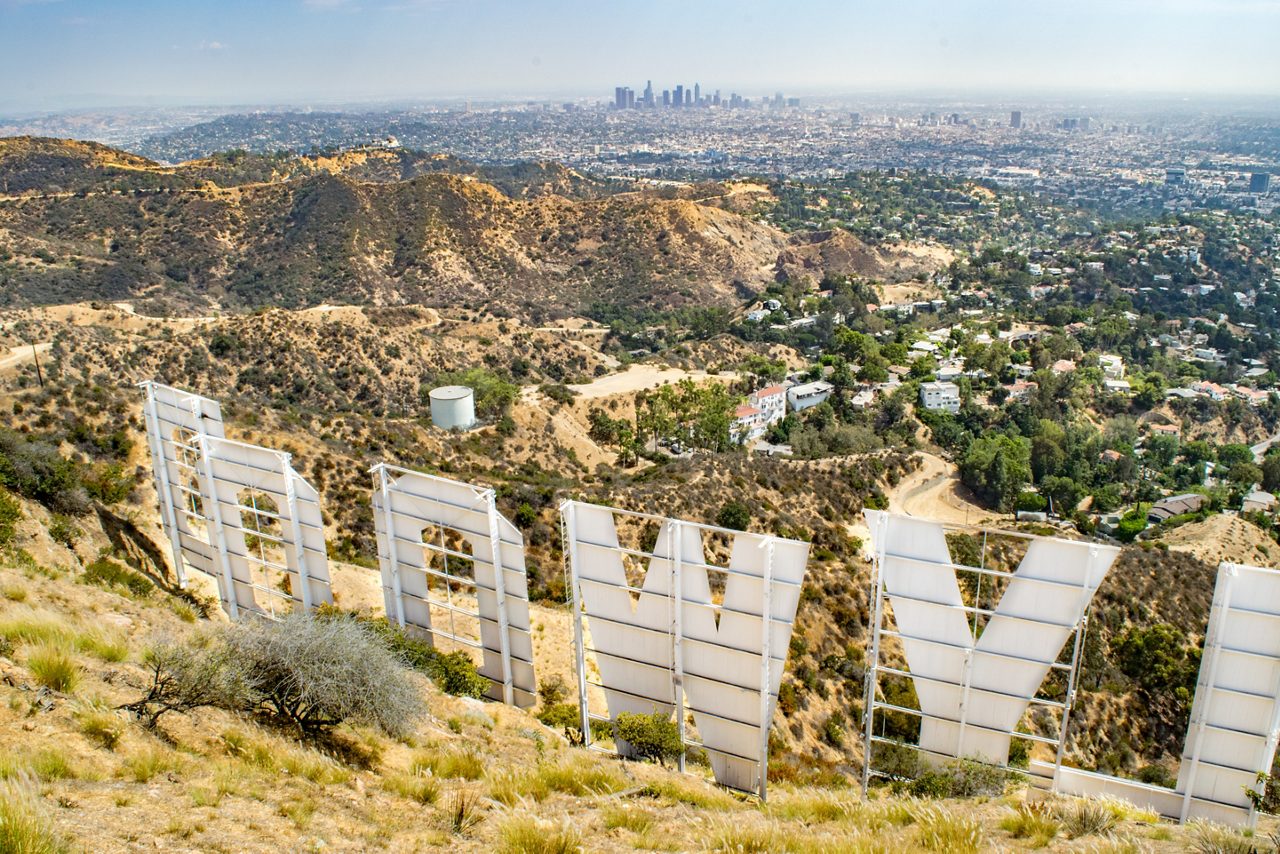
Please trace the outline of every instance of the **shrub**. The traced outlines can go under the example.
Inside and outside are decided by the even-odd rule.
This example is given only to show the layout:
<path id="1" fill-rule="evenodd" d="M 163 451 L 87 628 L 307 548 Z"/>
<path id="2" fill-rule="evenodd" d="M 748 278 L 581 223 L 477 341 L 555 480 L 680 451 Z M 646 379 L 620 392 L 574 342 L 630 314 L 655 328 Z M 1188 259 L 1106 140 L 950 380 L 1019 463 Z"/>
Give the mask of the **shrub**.
<path id="1" fill-rule="evenodd" d="M 455 695 L 482 698 L 491 686 L 489 680 L 480 675 L 473 660 L 464 652 L 441 653 L 424 640 L 409 635 L 405 630 L 382 617 L 372 618 L 344 612 L 334 608 L 322 608 L 316 616 L 323 619 L 343 619 L 357 622 L 378 638 L 409 667 L 424 673 L 444 692 Z"/>
<path id="2" fill-rule="evenodd" d="M 236 626 L 225 634 L 229 654 L 244 668 L 245 679 L 253 698 L 251 704 L 296 727 L 301 734 L 315 735 L 347 720 L 373 726 L 394 737 L 408 735 L 423 712 L 420 696 L 404 670 L 385 644 L 362 624 L 354 619 L 319 619 L 296 612 L 275 623 L 261 622 Z"/>
<path id="3" fill-rule="evenodd" d="M 55 643 L 44 643 L 32 650 L 28 655 L 27 666 L 36 682 L 54 691 L 65 693 L 73 691 L 79 680 L 79 668 L 65 647 Z"/>
<path id="4" fill-rule="evenodd" d="M 605 829 L 615 829 L 622 828 L 638 834 L 644 834 L 654 827 L 656 820 L 655 814 L 651 811 L 641 808 L 625 804 L 612 804 L 606 806 L 602 812 Z"/>
<path id="5" fill-rule="evenodd" d="M 538 690 L 539 696 L 544 707 L 550 707 L 563 703 L 568 694 L 568 687 L 560 674 L 556 673 L 539 681 Z"/>
<path id="6" fill-rule="evenodd" d="M 650 715 L 631 713 L 620 713 L 614 723 L 615 737 L 628 745 L 631 754 L 642 759 L 651 759 L 665 765 L 666 761 L 678 758 L 683 748 L 680 738 L 678 727 L 668 716 L 660 712 L 655 712 Z"/>
<path id="7" fill-rule="evenodd" d="M 48 611 L 26 607 L 20 607 L 9 610 L 0 618 L 0 636 L 12 642 L 37 643 L 59 642 L 68 644 L 73 638 L 73 633 L 70 627 L 61 616 Z"/>
<path id="8" fill-rule="evenodd" d="M 716 517 L 716 524 L 721 527 L 745 532 L 751 521 L 751 513 L 749 508 L 743 503 L 737 500 L 730 500 L 721 507 Z"/>
<path id="9" fill-rule="evenodd" d="M 459 790 L 454 792 L 447 806 L 446 814 L 450 829 L 456 834 L 463 834 L 483 820 L 483 816 L 478 795 L 463 790 Z"/>
<path id="10" fill-rule="evenodd" d="M 105 662 L 115 663 L 124 661 L 128 657 L 129 648 L 126 639 L 119 635 L 95 631 L 80 635 L 76 640 L 77 648 Z"/>
<path id="11" fill-rule="evenodd" d="M 246 675 L 241 662 L 217 636 L 206 635 L 184 642 L 161 636 L 144 654 L 143 664 L 149 673 L 151 681 L 146 693 L 137 700 L 118 707 L 134 713 L 149 729 L 155 728 L 162 714 L 173 711 L 184 713 L 200 707 L 213 706 L 231 709 L 242 708 L 250 703 L 250 694 Z"/>
<path id="12" fill-rule="evenodd" d="M 61 514 L 53 514 L 47 529 L 51 538 L 69 549 L 74 549 L 76 542 L 84 535 L 81 530 L 68 516 Z"/>
<path id="13" fill-rule="evenodd" d="M 153 744 L 145 747 L 127 758 L 120 770 L 121 775 L 130 779 L 137 783 L 145 783 L 162 773 L 176 769 L 178 765 L 177 758 L 172 752 Z"/>
<path id="14" fill-rule="evenodd" d="M 70 850 L 69 845 L 55 832 L 49 819 L 42 808 L 30 783 L 26 781 L 8 781 L 0 785 L 0 851 L 22 854 L 61 854 Z"/>
<path id="15" fill-rule="evenodd" d="M 7 547 L 13 543 L 16 537 L 16 526 L 22 517 L 21 504 L 6 490 L 0 487 L 0 548 Z"/>
<path id="16" fill-rule="evenodd" d="M 939 767 L 926 769 L 907 786 L 909 792 L 915 797 L 947 798 L 958 797 L 995 796 L 1003 793 L 1012 775 L 999 768 L 970 760 L 956 760 Z"/>
<path id="17" fill-rule="evenodd" d="M 86 566 L 82 576 L 83 581 L 108 588 L 121 588 L 137 598 L 146 598 L 154 589 L 154 585 L 148 578 L 116 561 L 102 555 Z"/>
<path id="18" fill-rule="evenodd" d="M 1258 839 L 1247 837 L 1233 829 L 1207 821 L 1192 821 L 1193 850 L 1199 854 L 1256 854 L 1264 850 L 1269 850 L 1272 846 L 1260 846 Z"/>

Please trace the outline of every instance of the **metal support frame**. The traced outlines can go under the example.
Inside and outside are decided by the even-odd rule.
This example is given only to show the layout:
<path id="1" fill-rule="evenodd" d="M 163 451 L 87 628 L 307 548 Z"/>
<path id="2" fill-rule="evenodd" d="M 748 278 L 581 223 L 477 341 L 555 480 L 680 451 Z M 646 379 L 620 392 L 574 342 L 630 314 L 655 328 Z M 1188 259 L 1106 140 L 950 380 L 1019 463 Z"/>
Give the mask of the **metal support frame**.
<path id="1" fill-rule="evenodd" d="M 165 532 L 169 540 L 176 579 L 181 589 L 186 589 L 188 585 L 178 532 L 163 437 L 160 431 L 160 422 L 153 381 L 148 381 L 139 384 L 146 396 L 146 415 L 148 440 L 153 463 L 153 476 Z"/>
<path id="2" fill-rule="evenodd" d="M 579 715 L 584 747 L 590 749 L 592 745 L 591 719 L 587 690 L 586 667 L 582 603 L 578 572 L 579 561 L 576 531 L 576 504 L 567 500 L 561 507 L 561 514 L 564 525 L 562 543 L 567 544 L 568 548 L 562 548 L 568 564 L 571 582 L 570 587 L 574 637 L 575 663 L 579 702 Z"/>
<path id="3" fill-rule="evenodd" d="M 494 575 L 496 600 L 500 635 L 500 651 L 502 666 L 503 701 L 509 705 L 514 705 L 509 630 L 505 589 L 505 568 L 502 558 L 502 547 L 498 513 L 496 507 L 496 495 L 493 489 L 486 489 L 484 495 L 489 524 L 489 536 L 491 547 L 491 558 Z"/>
<path id="4" fill-rule="evenodd" d="M 1054 661 L 1047 664 L 1049 671 L 1067 671 L 1067 689 L 1064 701 L 1058 702 L 1034 696 L 1026 698 L 971 686 L 973 660 L 980 655 L 1045 665 L 1041 660 L 976 648 L 978 615 L 996 616 L 998 603 L 984 609 L 977 597 L 973 606 L 958 606 L 959 610 L 972 615 L 972 620 L 966 620 L 972 634 L 971 645 L 963 648 L 940 641 L 911 637 L 884 627 L 886 593 L 883 569 L 892 514 L 878 516 L 875 541 L 879 544 L 873 557 L 872 588 L 872 629 L 864 691 L 864 759 L 861 782 L 863 797 L 867 796 L 874 769 L 872 751 L 876 743 L 896 744 L 920 752 L 921 747 L 874 735 L 876 710 L 886 710 L 958 725 L 957 754 L 963 742 L 965 729 L 972 727 L 1050 746 L 1055 750 L 1053 786 L 1056 790 L 1068 734 L 1091 598 L 1085 599 L 1072 630 L 1072 653 L 1070 666 Z M 996 730 L 974 724 L 967 717 L 973 691 L 1026 700 L 1028 704 L 1059 709 L 1060 717 L 1056 738 L 1009 730 Z M 965 659 L 960 682 L 921 676 L 881 663 L 882 638 L 887 636 L 962 651 Z M 902 707 L 877 699 L 880 674 L 941 683 L 960 689 L 959 718 L 951 720 L 929 715 L 922 710 Z M 1040 539 L 1020 532 L 990 531 L 982 527 L 981 567 L 902 558 L 937 568 L 949 567 L 978 573 L 979 598 L 983 577 L 1015 579 L 1017 574 L 985 567 L 988 534 L 1031 540 Z M 1082 589 L 1095 574 L 1099 549 L 1095 543 L 1090 550 L 1084 585 L 1044 581 L 1072 589 Z M 1023 619 L 1043 625 L 1053 624 L 1000 613 L 1002 619 Z M 906 596 L 902 598 L 922 604 L 934 603 Z M 945 530 L 964 526 L 938 524 Z M 1013 770 L 1005 763 L 996 767 Z M 1018 579 L 1035 583 L 1041 579 Z M 957 608 L 938 603 L 940 607 Z"/>
<path id="5" fill-rule="evenodd" d="M 205 434 L 197 434 L 196 441 L 200 449 L 203 473 L 208 494 L 203 497 L 205 518 L 212 527 L 216 542 L 216 549 L 222 572 L 223 599 L 227 604 L 228 615 L 234 621 L 239 620 L 239 609 L 234 577 L 230 561 L 226 536 L 216 494 L 216 482 L 213 473 L 208 444 L 209 437 Z"/>
<path id="6" fill-rule="evenodd" d="M 285 453 L 282 458 L 285 471 L 285 496 L 289 511 L 289 516 L 294 546 L 295 558 L 301 591 L 301 600 L 304 611 L 309 612 L 312 606 L 309 571 L 307 567 L 306 552 L 299 516 L 295 482 L 295 474 L 291 464 L 291 455 Z"/>
<path id="7" fill-rule="evenodd" d="M 401 628 L 407 627 L 397 543 L 406 543 L 443 556 L 445 563 L 444 573 L 427 565 L 414 570 L 444 581 L 446 601 L 433 597 L 428 586 L 426 596 L 409 595 L 429 608 L 441 608 L 449 612 L 450 626 L 447 630 L 432 624 L 429 630 L 433 639 L 442 639 L 485 652 L 481 626 L 492 619 L 480 613 L 479 592 L 487 589 L 474 580 L 448 573 L 448 557 L 485 564 L 483 558 L 448 548 L 443 542 L 445 528 L 487 539 L 490 546 L 490 564 L 494 574 L 494 592 L 496 600 L 503 702 L 515 705 L 514 684 L 503 550 L 500 515 L 496 508 L 496 491 L 379 462 L 369 470 L 375 477 L 375 489 L 381 497 L 383 524 L 386 534 L 387 556 L 394 602 L 394 619 Z M 460 504 L 432 496 L 413 494 L 413 499 L 457 510 L 476 510 L 476 504 L 482 505 L 487 522 L 483 531 L 463 529 L 430 519 L 418 519 L 439 529 L 441 540 L 439 544 L 399 537 L 395 531 L 396 512 L 392 506 L 392 481 L 394 472 L 469 488 L 474 498 L 471 505 Z M 452 598 L 453 584 L 463 584 L 474 592 L 477 602 L 474 610 L 454 605 Z M 478 623 L 476 640 L 460 635 L 453 621 L 455 613 L 472 618 Z"/>
<path id="8" fill-rule="evenodd" d="M 611 722 L 609 717 L 591 713 L 588 688 L 593 687 L 621 694 L 629 694 L 623 689 L 587 679 L 587 655 L 605 655 L 587 645 L 585 623 L 588 618 L 583 602 L 582 585 L 603 583 L 580 577 L 580 547 L 584 545 L 651 560 L 669 560 L 669 625 L 671 657 L 672 701 L 681 748 L 679 769 L 685 771 L 685 755 L 691 747 L 718 755 L 758 763 L 758 794 L 762 801 L 767 798 L 768 755 L 770 724 L 773 626 L 793 624 L 772 618 L 772 594 L 774 585 L 793 583 L 773 578 L 774 548 L 780 538 L 765 534 L 755 534 L 765 552 L 764 576 L 700 562 L 691 564 L 683 558 L 684 528 L 739 537 L 746 532 L 616 508 L 602 508 L 615 515 L 665 523 L 669 557 L 636 549 L 579 541 L 577 535 L 577 501 L 567 500 L 560 505 L 563 551 L 570 588 L 575 664 L 580 719 L 585 747 L 599 752 L 614 753 L 594 743 L 591 728 L 592 721 Z M 690 566 L 734 576 L 748 577 L 763 583 L 759 722 L 760 738 L 757 756 L 742 756 L 711 747 L 688 736 L 686 724 L 684 654 L 683 610 L 685 606 L 710 607 L 720 612 L 723 607 L 684 600 L 683 571 Z M 652 592 L 628 584 L 609 586 L 632 593 L 645 594 Z M 736 723 L 744 723 L 703 710 L 696 710 L 700 715 Z"/>
<path id="9" fill-rule="evenodd" d="M 1230 608 L 1231 590 L 1239 571 L 1235 564 L 1224 564 L 1220 567 L 1219 576 L 1211 609 L 1213 619 L 1206 632 L 1205 648 L 1211 650 L 1204 679 L 1198 681 L 1196 690 L 1200 714 L 1194 733 L 1191 752 L 1191 762 L 1185 777 L 1179 821 L 1186 824 L 1194 796 L 1197 773 L 1201 762 L 1201 750 L 1213 692 L 1217 666 L 1222 648 L 1223 623 Z"/>

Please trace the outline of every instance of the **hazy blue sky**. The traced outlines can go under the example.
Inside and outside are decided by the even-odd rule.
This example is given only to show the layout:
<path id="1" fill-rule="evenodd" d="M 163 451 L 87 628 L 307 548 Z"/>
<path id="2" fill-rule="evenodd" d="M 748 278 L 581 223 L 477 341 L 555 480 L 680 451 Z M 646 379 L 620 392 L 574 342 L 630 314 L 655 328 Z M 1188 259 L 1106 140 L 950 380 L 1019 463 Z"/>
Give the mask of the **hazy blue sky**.
<path id="1" fill-rule="evenodd" d="M 1280 0 L 793 0 L 787 3 L 758 0 L 519 0 L 0 0 L 0 107 L 53 108 L 100 100 L 128 105 L 155 98 L 186 103 L 312 101 L 470 95 L 609 95 L 617 82 L 640 89 L 651 76 L 659 89 L 680 82 L 753 94 L 780 89 L 805 93 L 875 90 L 974 89 L 1022 92 L 1096 89 L 1175 92 L 1280 93 Z"/>

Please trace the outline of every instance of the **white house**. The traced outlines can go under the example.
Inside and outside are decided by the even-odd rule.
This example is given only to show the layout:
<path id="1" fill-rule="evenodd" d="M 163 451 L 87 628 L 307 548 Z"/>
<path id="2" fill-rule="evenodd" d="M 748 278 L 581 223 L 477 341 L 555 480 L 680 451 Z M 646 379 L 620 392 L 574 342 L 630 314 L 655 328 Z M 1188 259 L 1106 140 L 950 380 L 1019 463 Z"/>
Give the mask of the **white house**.
<path id="1" fill-rule="evenodd" d="M 920 385 L 920 397 L 922 405 L 928 410 L 937 411 L 944 411 L 954 414 L 958 412 L 960 407 L 960 394 L 958 386 L 954 383 L 948 382 L 927 382 Z"/>
<path id="2" fill-rule="evenodd" d="M 730 426 L 730 437 L 740 445 L 761 438 L 767 429 L 763 411 L 756 407 L 745 404 L 737 407 L 734 413 L 734 418 Z"/>
<path id="3" fill-rule="evenodd" d="M 750 405 L 762 411 L 766 425 L 774 423 L 783 419 L 786 413 L 786 390 L 784 386 L 775 384 L 757 390 L 750 395 L 749 399 Z"/>
<path id="4" fill-rule="evenodd" d="M 1112 380 L 1123 380 L 1125 377 L 1125 368 L 1123 360 L 1119 355 L 1104 354 L 1099 357 L 1099 364 L 1103 371 L 1105 379 Z"/>
<path id="5" fill-rule="evenodd" d="M 786 396 L 793 412 L 798 412 L 820 404 L 828 399 L 834 388 L 832 384 L 823 380 L 818 380 L 813 382 L 793 386 L 787 390 Z"/>

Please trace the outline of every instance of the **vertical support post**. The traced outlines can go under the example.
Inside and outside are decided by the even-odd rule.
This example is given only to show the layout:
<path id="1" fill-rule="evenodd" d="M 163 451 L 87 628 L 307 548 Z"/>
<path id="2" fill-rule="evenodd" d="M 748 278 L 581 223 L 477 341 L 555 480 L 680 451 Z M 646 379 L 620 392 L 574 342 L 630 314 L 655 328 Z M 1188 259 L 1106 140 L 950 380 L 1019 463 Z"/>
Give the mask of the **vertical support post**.
<path id="1" fill-rule="evenodd" d="M 1221 636 L 1227 610 L 1230 606 L 1232 585 L 1238 574 L 1238 568 L 1236 564 L 1224 563 L 1220 565 L 1211 612 L 1213 616 L 1206 635 L 1205 648 L 1210 651 L 1206 669 L 1201 669 L 1205 679 L 1197 681 L 1196 694 L 1192 709 L 1199 711 L 1192 743 L 1191 763 L 1185 776 L 1183 798 L 1179 819 L 1179 824 L 1185 824 L 1189 816 L 1197 776 L 1201 750 L 1214 686 L 1217 664 L 1222 646 Z"/>
<path id="2" fill-rule="evenodd" d="M 173 504 L 173 495 L 164 448 L 164 439 L 160 432 L 160 422 L 153 381 L 140 384 L 146 396 L 146 418 L 148 439 L 153 462 L 153 474 L 165 532 L 169 539 L 176 580 L 182 590 L 188 587 Z"/>
<path id="3" fill-rule="evenodd" d="M 571 607 L 573 622 L 576 673 L 579 698 L 579 711 L 582 730 L 584 748 L 590 748 L 592 742 L 587 691 L 585 652 L 582 621 L 582 606 L 578 572 L 578 557 L 576 523 L 576 504 L 570 500 L 561 505 L 562 518 L 565 522 L 567 542 L 563 545 L 570 572 Z"/>
<path id="4" fill-rule="evenodd" d="M 1268 736 L 1262 760 L 1259 764 L 1259 771 L 1269 770 L 1273 764 L 1278 741 L 1280 741 L 1280 702 L 1273 698 L 1280 697 L 1280 684 L 1277 684 L 1272 693 L 1273 700 L 1272 715 L 1268 731 Z M 1257 816 L 1257 809 L 1251 798 L 1248 819 L 1248 827 L 1252 830 L 1256 828 Z"/>
<path id="5" fill-rule="evenodd" d="M 959 721 L 955 754 L 957 759 L 964 759 L 964 739 L 967 723 L 967 714 L 971 690 L 972 667 L 975 648 L 971 646 L 965 650 L 963 663 L 961 695 L 959 707 Z"/>
<path id="6" fill-rule="evenodd" d="M 673 679 L 673 702 L 681 750 L 678 760 L 678 769 L 684 773 L 686 766 L 686 730 L 684 704 L 683 669 L 683 587 L 682 583 L 683 539 L 683 524 L 676 520 L 669 520 L 668 529 L 670 564 L 670 588 Z"/>
<path id="7" fill-rule="evenodd" d="M 206 520 L 213 528 L 223 578 L 222 591 L 230 619 L 234 621 L 239 619 L 238 599 L 221 512 L 220 500 L 217 494 L 217 485 L 213 475 L 209 444 L 210 436 L 201 432 L 195 436 L 200 448 L 204 482 L 202 499 Z"/>
<path id="8" fill-rule="evenodd" d="M 489 526 L 489 534 L 500 640 L 500 647 L 503 701 L 508 705 L 514 705 L 513 686 L 510 651 L 510 642 L 505 585 L 505 568 L 502 557 L 502 545 L 498 511 L 496 507 L 496 495 L 493 489 L 487 489 L 484 494 Z M 477 610 L 479 610 L 479 598 L 477 594 Z"/>
<path id="9" fill-rule="evenodd" d="M 312 610 L 311 592 L 305 545 L 298 512 L 298 503 L 296 494 L 295 481 L 298 476 L 292 467 L 290 454 L 281 452 L 280 456 L 285 487 L 285 495 L 289 513 L 291 533 L 294 545 L 294 554 L 301 591 L 300 599 L 305 613 Z"/>
<path id="10" fill-rule="evenodd" d="M 773 621 L 772 610 L 773 564 L 775 538 L 771 537 L 765 542 L 765 557 L 762 596 L 762 636 L 759 759 L 759 795 L 762 801 L 767 801 L 768 750 L 769 734 L 771 718 L 771 648 Z"/>
<path id="11" fill-rule="evenodd" d="M 864 763 L 862 771 L 862 794 L 865 800 L 868 793 L 871 770 L 875 695 L 878 679 L 879 648 L 883 615 L 883 564 L 887 546 L 886 540 L 889 516 L 885 513 L 880 516 L 877 525 L 879 529 L 879 546 L 874 557 L 872 593 L 873 597 L 872 607 L 873 613 L 871 646 L 868 650 L 864 697 Z"/>
<path id="12" fill-rule="evenodd" d="M 390 580 L 393 596 L 395 618 L 399 628 L 404 629 L 406 624 L 400 577 L 395 528 L 390 492 L 390 481 L 385 463 L 380 463 L 372 469 L 377 474 L 379 491 L 382 503 L 383 525 L 385 530 Z"/>

